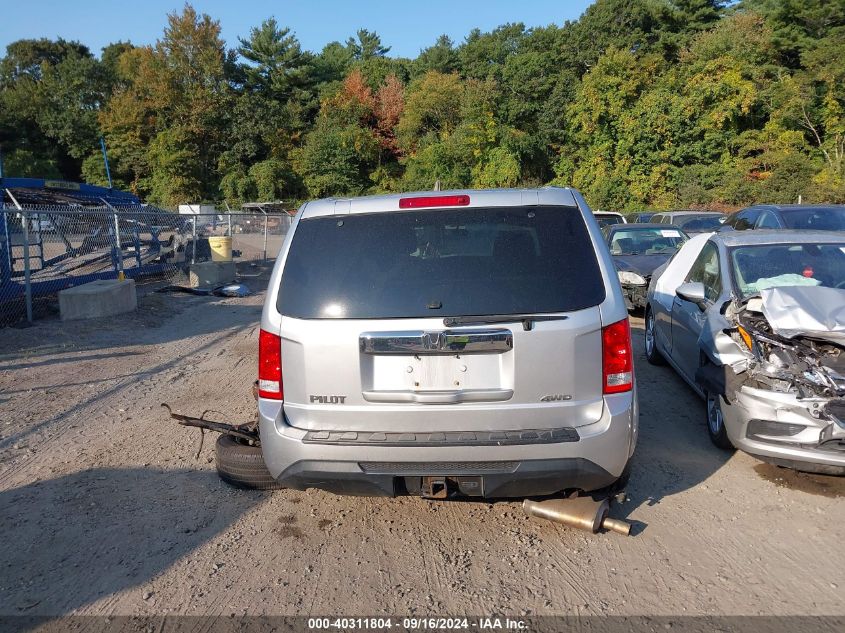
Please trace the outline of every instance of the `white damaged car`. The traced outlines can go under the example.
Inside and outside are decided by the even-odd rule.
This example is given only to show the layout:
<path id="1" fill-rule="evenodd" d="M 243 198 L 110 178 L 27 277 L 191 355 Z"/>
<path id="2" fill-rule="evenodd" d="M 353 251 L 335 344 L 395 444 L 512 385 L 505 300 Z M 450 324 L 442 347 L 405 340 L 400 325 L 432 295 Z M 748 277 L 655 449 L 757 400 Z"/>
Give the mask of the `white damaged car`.
<path id="1" fill-rule="evenodd" d="M 669 363 L 706 401 L 706 425 L 712 441 L 721 448 L 737 448 L 766 461 L 804 471 L 845 475 L 845 233 L 761 230 L 697 235 L 687 242 L 671 261 L 655 272 L 648 290 L 645 314 L 645 343 L 647 359 L 653 364 Z"/>

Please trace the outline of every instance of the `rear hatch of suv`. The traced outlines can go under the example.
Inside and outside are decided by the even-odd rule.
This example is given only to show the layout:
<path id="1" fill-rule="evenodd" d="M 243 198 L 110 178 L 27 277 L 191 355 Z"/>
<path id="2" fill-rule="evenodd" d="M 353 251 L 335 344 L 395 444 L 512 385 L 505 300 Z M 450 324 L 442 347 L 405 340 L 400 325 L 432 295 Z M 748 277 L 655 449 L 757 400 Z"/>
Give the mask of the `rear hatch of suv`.
<path id="1" fill-rule="evenodd" d="M 602 337 L 599 305 L 605 298 L 605 286 L 585 221 L 577 208 L 560 206 L 518 206 L 510 207 L 412 209 L 302 218 L 288 248 L 278 295 L 285 416 L 289 425 L 314 431 L 441 432 L 555 429 L 591 424 L 602 416 Z"/>

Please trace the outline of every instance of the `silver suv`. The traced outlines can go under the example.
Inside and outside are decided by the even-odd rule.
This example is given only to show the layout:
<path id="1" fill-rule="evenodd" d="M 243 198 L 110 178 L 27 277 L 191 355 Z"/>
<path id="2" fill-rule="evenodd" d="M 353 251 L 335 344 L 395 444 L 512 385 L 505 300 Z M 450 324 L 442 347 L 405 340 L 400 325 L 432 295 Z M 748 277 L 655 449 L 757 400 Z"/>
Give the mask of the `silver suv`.
<path id="1" fill-rule="evenodd" d="M 512 497 L 550 494 L 569 489 L 593 491 L 624 479 L 636 442 L 638 416 L 629 325 L 617 274 L 594 217 L 579 192 L 567 188 L 524 190 L 426 192 L 308 202 L 300 208 L 275 264 L 262 315 L 259 352 L 259 400 L 261 446 L 268 471 L 279 483 L 295 489 L 318 488 L 341 494 Z"/>

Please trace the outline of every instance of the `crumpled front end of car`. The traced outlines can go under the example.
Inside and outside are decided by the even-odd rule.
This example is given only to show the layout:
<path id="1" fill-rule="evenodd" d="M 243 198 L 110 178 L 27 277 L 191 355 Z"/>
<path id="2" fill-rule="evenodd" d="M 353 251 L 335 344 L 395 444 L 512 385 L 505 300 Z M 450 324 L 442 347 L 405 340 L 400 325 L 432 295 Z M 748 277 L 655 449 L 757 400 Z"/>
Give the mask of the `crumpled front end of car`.
<path id="1" fill-rule="evenodd" d="M 799 469 L 845 475 L 845 347 L 841 333 L 843 325 L 836 318 L 820 317 L 817 306 L 824 305 L 830 313 L 830 299 L 840 301 L 845 308 L 845 293 L 837 291 L 822 298 L 816 296 L 818 290 L 782 288 L 764 291 L 761 297 L 744 302 L 732 301 L 724 310 L 710 318 L 700 340 L 702 348 L 712 361 L 699 370 L 696 379 L 705 389 L 723 396 L 726 404 L 723 408 L 725 428 L 734 446 L 763 459 Z M 792 305 L 792 311 L 778 311 L 781 305 Z M 784 333 L 787 313 L 790 329 Z M 802 332 L 801 323 L 807 324 L 807 330 Z"/>
<path id="2" fill-rule="evenodd" d="M 630 310 L 644 308 L 647 302 L 647 292 L 651 279 L 651 275 L 646 275 L 633 271 L 622 270 L 618 272 L 618 275 L 622 289 L 627 309 Z"/>

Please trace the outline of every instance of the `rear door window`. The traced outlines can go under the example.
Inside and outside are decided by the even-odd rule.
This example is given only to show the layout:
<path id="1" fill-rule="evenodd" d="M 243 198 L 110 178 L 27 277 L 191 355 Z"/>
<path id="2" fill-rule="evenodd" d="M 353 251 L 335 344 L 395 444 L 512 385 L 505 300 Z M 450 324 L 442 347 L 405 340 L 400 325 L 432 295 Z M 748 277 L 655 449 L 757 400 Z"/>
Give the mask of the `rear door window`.
<path id="1" fill-rule="evenodd" d="M 282 315 L 298 318 L 399 318 L 568 312 L 598 305 L 605 299 L 605 290 L 593 245 L 579 209 L 569 207 L 520 207 L 409 211 L 322 217 L 300 220 L 293 238 L 284 268 L 277 307 Z"/>
<path id="2" fill-rule="evenodd" d="M 762 213 L 756 224 L 756 228 L 761 229 L 771 228 L 772 229 L 776 229 L 780 228 L 780 224 L 774 212 L 767 210 Z"/>
<path id="3" fill-rule="evenodd" d="M 814 207 L 790 209 L 783 212 L 784 221 L 787 228 L 793 229 L 816 230 L 833 230 L 838 231 L 845 230 L 845 206 L 841 207 L 821 208 Z"/>

